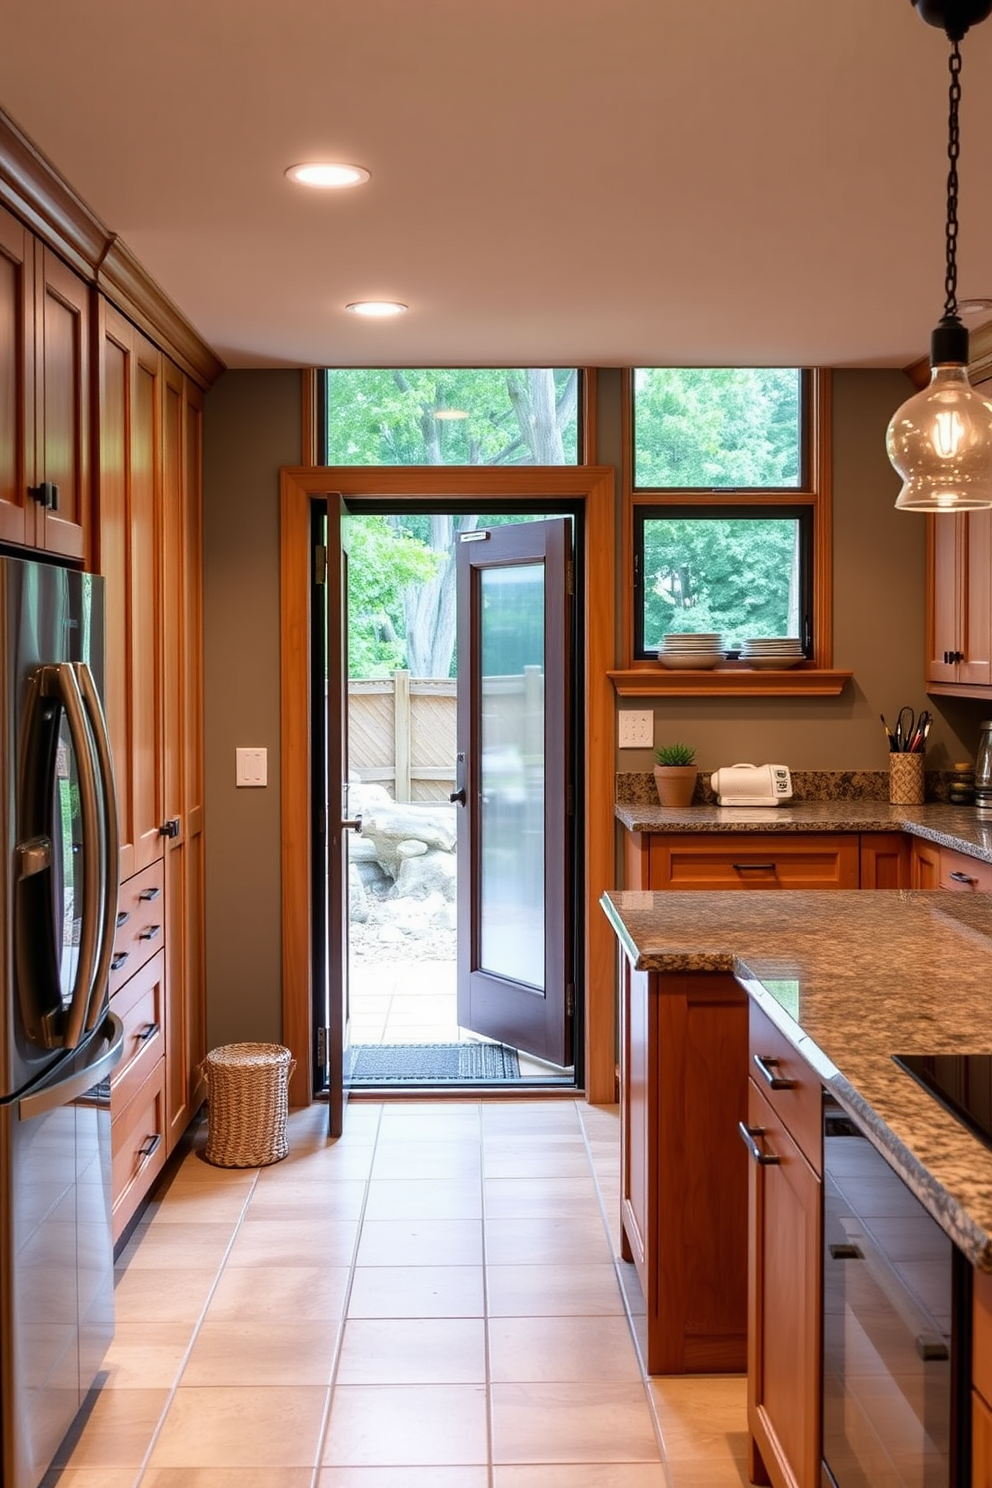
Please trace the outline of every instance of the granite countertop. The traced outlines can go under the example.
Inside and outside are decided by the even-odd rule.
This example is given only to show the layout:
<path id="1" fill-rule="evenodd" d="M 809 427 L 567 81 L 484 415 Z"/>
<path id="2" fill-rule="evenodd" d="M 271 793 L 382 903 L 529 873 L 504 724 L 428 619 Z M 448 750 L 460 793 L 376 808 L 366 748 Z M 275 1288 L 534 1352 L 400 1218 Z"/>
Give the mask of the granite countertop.
<path id="1" fill-rule="evenodd" d="M 992 862 L 992 817 L 979 816 L 973 808 L 934 803 L 910 808 L 871 800 L 816 800 L 762 808 L 723 807 L 701 804 L 678 808 L 617 802 L 614 815 L 630 831 L 644 833 L 743 833 L 866 832 L 903 831 L 946 847 L 960 850 L 986 862 Z"/>
<path id="2" fill-rule="evenodd" d="M 992 1273 L 992 1152 L 892 1061 L 896 1053 L 992 1052 L 992 894 L 953 895 L 943 891 L 810 891 L 684 892 L 615 891 L 602 897 L 602 907 L 636 968 L 661 972 L 726 971 L 733 973 L 814 1069 L 842 1106 L 862 1121 L 874 1143 L 968 1258 L 981 1269 Z"/>

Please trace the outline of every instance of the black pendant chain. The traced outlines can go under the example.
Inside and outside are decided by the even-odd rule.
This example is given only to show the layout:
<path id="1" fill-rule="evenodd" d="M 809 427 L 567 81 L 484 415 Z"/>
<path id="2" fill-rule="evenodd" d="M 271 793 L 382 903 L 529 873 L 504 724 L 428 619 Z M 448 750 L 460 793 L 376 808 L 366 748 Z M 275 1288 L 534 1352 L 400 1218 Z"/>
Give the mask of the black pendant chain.
<path id="1" fill-rule="evenodd" d="M 958 162 L 960 151 L 959 106 L 961 98 L 961 57 L 957 39 L 953 39 L 949 61 L 950 82 L 949 93 L 947 202 L 945 294 L 944 317 L 957 318 L 957 288 L 958 188 Z"/>

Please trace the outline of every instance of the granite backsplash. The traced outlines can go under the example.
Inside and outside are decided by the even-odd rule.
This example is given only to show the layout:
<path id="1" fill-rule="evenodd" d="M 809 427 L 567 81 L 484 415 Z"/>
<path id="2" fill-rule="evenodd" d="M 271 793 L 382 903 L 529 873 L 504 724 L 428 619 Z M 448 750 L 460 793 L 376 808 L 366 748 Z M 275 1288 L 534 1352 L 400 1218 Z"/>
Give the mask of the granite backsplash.
<path id="1" fill-rule="evenodd" d="M 889 801 L 889 775 L 887 770 L 877 771 L 791 771 L 794 802 L 843 800 Z M 638 805 L 656 804 L 658 799 L 653 772 L 616 772 L 615 781 L 615 799 L 619 804 Z M 927 771 L 925 775 L 925 801 L 944 803 L 948 801 L 952 773 L 948 771 Z M 697 778 L 693 804 L 716 804 L 716 795 L 709 785 L 711 770 L 701 770 Z"/>

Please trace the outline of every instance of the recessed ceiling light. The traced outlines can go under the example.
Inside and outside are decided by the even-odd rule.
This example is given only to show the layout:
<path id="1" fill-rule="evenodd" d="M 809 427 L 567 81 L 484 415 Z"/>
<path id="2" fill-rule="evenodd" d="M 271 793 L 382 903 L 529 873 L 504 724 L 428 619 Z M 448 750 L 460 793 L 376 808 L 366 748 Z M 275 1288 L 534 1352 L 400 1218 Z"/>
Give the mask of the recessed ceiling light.
<path id="1" fill-rule="evenodd" d="M 370 318 L 384 318 L 401 315 L 407 311 L 408 306 L 400 302 L 384 301 L 361 301 L 347 304 L 345 308 L 354 314 Z"/>
<path id="2" fill-rule="evenodd" d="M 370 171 L 352 164 L 333 162 L 309 162 L 295 165 L 287 169 L 285 173 L 288 178 L 299 184 L 315 188 L 326 189 L 349 187 L 367 182 L 370 178 Z"/>
<path id="3" fill-rule="evenodd" d="M 992 311 L 992 298 L 982 297 L 961 298 L 958 302 L 958 313 L 969 314 Z"/>

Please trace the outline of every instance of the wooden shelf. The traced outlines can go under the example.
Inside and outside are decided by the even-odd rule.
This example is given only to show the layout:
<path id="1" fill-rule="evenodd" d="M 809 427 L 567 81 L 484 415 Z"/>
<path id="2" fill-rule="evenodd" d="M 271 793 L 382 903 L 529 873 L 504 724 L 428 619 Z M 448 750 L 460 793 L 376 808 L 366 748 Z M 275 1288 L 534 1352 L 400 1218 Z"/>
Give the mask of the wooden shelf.
<path id="1" fill-rule="evenodd" d="M 854 673 L 847 671 L 817 670 L 800 667 L 785 671 L 751 670 L 742 667 L 729 666 L 706 670 L 683 670 L 649 667 L 607 672 L 618 697 L 677 696 L 838 696 Z"/>

